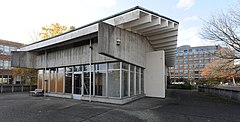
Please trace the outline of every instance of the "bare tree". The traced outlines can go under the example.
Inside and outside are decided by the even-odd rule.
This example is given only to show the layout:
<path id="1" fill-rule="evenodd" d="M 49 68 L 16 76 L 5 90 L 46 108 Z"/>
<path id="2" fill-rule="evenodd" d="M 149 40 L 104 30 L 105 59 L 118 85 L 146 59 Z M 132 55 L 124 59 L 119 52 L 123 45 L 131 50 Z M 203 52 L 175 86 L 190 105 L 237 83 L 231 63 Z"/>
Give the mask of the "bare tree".
<path id="1" fill-rule="evenodd" d="M 235 7 L 237 8 L 231 8 L 228 10 L 224 12 L 218 13 L 214 15 L 213 15 L 207 20 L 202 20 L 204 21 L 204 25 L 200 34 L 202 38 L 209 40 L 211 40 L 216 41 L 228 46 L 229 47 L 234 50 L 234 53 L 230 52 L 225 52 L 225 55 L 221 57 L 223 58 L 230 59 L 240 59 L 240 36 L 239 38 L 240 32 L 240 11 L 239 7 Z"/>

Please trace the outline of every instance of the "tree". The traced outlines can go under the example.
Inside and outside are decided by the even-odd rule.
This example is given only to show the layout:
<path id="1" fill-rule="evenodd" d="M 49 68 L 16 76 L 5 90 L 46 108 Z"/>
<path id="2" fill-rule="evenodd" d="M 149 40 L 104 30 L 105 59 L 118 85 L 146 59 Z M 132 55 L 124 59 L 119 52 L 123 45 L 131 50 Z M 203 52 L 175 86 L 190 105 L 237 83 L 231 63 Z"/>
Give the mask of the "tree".
<path id="1" fill-rule="evenodd" d="M 231 79 L 233 80 L 233 84 L 235 84 L 235 78 L 240 76 L 239 69 L 236 69 L 236 66 L 232 63 L 234 62 L 230 63 L 229 64 L 229 60 L 227 59 L 220 59 L 222 60 L 217 60 L 211 63 L 208 63 L 203 70 L 202 74 L 201 74 L 204 78 L 209 79 Z"/>
<path id="2" fill-rule="evenodd" d="M 204 20 L 204 25 L 200 34 L 203 39 L 211 40 L 219 42 L 229 48 L 231 50 L 223 50 L 221 54 L 218 56 L 223 59 L 228 59 L 223 63 L 225 64 L 217 63 L 216 67 L 215 65 L 214 67 L 216 68 L 212 68 L 210 69 L 215 69 L 210 73 L 216 72 L 221 74 L 221 76 L 230 77 L 232 77 L 235 82 L 234 77 L 238 77 L 240 73 L 240 65 L 233 65 L 233 62 L 240 59 L 240 8 L 238 7 L 240 3 L 239 1 L 238 6 L 234 7 L 230 7 L 229 9 L 225 11 L 211 16 L 208 20 Z"/>
<path id="3" fill-rule="evenodd" d="M 203 39 L 211 40 L 219 42 L 229 47 L 234 50 L 235 53 L 231 54 L 227 54 L 224 56 L 222 56 L 222 58 L 229 59 L 240 59 L 240 35 L 239 37 L 240 31 L 240 11 L 239 7 L 233 7 L 231 8 L 225 12 L 215 14 L 210 17 L 209 20 L 204 20 L 204 25 L 200 34 Z"/>
<path id="4" fill-rule="evenodd" d="M 12 71 L 12 73 L 14 77 L 21 76 L 22 79 L 20 80 L 24 82 L 24 84 L 29 84 L 31 85 L 36 84 L 37 78 L 37 71 L 36 69 L 24 68 L 13 68 Z M 26 81 L 31 81 L 29 82 Z"/>
<path id="5" fill-rule="evenodd" d="M 49 26 L 42 27 L 41 32 L 39 34 L 40 39 L 44 39 L 52 37 L 65 32 L 75 29 L 75 27 L 73 26 L 68 27 L 63 25 L 58 24 L 60 23 L 55 23 L 53 24 L 52 24 Z"/>

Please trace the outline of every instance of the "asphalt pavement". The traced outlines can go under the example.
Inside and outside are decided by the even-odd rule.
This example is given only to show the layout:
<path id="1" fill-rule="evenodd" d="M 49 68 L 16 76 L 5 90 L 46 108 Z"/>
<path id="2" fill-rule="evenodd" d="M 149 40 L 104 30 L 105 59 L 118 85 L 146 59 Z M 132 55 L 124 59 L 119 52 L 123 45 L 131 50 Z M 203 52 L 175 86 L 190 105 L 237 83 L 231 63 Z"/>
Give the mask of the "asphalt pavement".
<path id="1" fill-rule="evenodd" d="M 80 121 L 89 122 L 140 122 L 144 121 L 153 122 L 240 122 L 240 104 L 239 102 L 221 98 L 201 93 L 194 90 L 167 90 L 167 96 L 165 99 L 155 98 L 146 97 L 128 104 L 122 105 L 118 105 L 94 102 L 82 101 L 78 100 L 58 98 L 52 97 L 36 97 L 28 96 L 28 93 L 8 93 L 0 94 L 0 122 L 82 122 Z"/>

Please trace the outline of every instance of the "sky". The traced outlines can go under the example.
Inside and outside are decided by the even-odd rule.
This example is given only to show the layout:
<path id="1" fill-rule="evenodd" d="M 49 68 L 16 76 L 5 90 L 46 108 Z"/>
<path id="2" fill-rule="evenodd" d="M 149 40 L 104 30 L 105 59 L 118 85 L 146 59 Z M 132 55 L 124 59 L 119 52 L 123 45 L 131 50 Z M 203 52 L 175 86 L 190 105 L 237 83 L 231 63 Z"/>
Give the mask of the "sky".
<path id="1" fill-rule="evenodd" d="M 193 46 L 214 45 L 214 42 L 204 40 L 199 36 L 199 32 L 201 31 L 203 20 L 208 20 L 209 17 L 214 14 L 222 11 L 226 11 L 230 7 L 237 4 L 237 0 L 0 0 L 0 39 L 2 39 L 27 44 L 31 43 L 36 34 L 40 32 L 41 28 L 42 27 L 51 25 L 53 23 L 59 23 L 62 25 L 80 27 L 87 24 L 112 15 L 125 10 L 131 8 L 135 6 L 140 6 L 147 9 L 155 12 L 175 20 L 179 22 L 178 42 L 178 46 L 187 45 Z"/>

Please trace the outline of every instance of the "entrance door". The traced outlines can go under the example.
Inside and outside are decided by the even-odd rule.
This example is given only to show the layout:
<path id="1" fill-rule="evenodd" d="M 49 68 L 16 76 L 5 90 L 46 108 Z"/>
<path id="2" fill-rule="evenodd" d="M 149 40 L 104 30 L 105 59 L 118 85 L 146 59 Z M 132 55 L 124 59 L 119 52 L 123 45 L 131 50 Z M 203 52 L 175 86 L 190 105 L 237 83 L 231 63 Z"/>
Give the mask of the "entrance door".
<path id="1" fill-rule="evenodd" d="M 73 81 L 74 79 L 74 85 L 73 90 L 74 88 L 73 93 L 73 98 L 76 99 L 80 99 L 81 97 L 82 83 L 82 74 L 80 73 L 78 74 L 74 74 Z"/>

